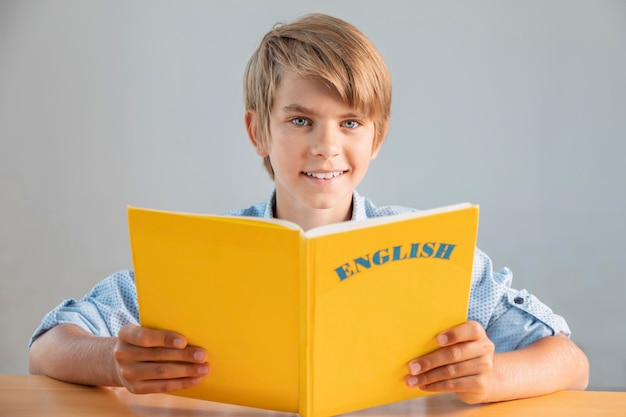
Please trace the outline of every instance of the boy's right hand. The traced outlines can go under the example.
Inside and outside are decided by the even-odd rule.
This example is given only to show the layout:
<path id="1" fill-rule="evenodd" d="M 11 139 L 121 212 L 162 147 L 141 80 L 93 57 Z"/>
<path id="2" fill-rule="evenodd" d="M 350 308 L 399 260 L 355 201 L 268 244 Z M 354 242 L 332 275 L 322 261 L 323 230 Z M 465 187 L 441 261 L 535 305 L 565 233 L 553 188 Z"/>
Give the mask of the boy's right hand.
<path id="1" fill-rule="evenodd" d="M 131 324 L 120 328 L 114 352 L 114 358 L 120 383 L 131 392 L 139 394 L 148 393 L 168 392 L 187 388 L 197 384 L 209 373 L 210 367 L 206 361 L 207 355 L 203 349 L 195 346 L 188 346 L 185 338 L 177 333 L 152 329 Z"/>

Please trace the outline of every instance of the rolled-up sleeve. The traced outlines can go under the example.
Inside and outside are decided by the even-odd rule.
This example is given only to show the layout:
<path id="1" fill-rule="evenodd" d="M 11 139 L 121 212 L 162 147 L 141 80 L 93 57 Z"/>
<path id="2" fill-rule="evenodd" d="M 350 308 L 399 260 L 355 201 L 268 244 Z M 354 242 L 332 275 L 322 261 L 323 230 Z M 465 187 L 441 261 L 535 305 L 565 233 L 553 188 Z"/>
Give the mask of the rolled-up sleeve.
<path id="1" fill-rule="evenodd" d="M 69 299 L 65 300 L 44 316 L 40 324 L 34 332 L 29 342 L 29 348 L 37 337 L 46 331 L 60 324 L 73 324 L 94 335 L 101 336 L 117 336 L 120 328 L 129 323 L 137 324 L 139 319 L 136 290 L 133 271 L 125 270 L 111 275 L 100 282 L 86 295 L 81 300 Z"/>
<path id="2" fill-rule="evenodd" d="M 543 337 L 563 333 L 570 337 L 571 332 L 564 318 L 556 314 L 536 297 L 525 290 L 518 290 L 511 288 L 513 273 L 507 268 L 503 268 L 497 271 L 493 270 L 492 262 L 487 255 L 478 249 L 475 254 L 472 285 L 468 313 L 468 319 L 478 321 L 485 329 L 488 336 L 495 346 L 496 352 L 503 352 L 515 350 L 528 345 Z"/>

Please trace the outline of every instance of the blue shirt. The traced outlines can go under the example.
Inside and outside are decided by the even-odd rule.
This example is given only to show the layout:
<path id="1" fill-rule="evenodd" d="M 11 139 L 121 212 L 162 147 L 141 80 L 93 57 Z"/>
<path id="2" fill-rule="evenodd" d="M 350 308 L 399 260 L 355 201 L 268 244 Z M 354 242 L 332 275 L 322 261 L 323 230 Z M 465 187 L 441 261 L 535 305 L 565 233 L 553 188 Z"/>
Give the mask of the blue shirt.
<path id="1" fill-rule="evenodd" d="M 470 297 L 467 317 L 480 323 L 485 329 L 497 352 L 511 351 L 526 346 L 543 337 L 563 333 L 570 336 L 568 325 L 562 317 L 553 313 L 551 309 L 526 290 L 511 289 L 512 273 L 507 267 L 494 272 L 491 259 L 480 250 L 476 248 L 475 253 Z M 130 323 L 139 324 L 139 314 L 133 270 L 124 270 L 115 273 L 101 281 L 86 295 L 80 300 L 68 299 L 46 314 L 30 339 L 29 346 L 39 335 L 58 324 L 67 323 L 76 325 L 90 333 L 99 336 L 116 336 L 121 327 Z M 397 206 L 377 207 L 368 199 L 361 196 L 355 191 L 353 197 L 352 221 L 399 214 L 418 210 Z M 225 213 L 231 215 L 273 218 L 274 192 L 269 200 L 244 209 L 236 210 Z"/>

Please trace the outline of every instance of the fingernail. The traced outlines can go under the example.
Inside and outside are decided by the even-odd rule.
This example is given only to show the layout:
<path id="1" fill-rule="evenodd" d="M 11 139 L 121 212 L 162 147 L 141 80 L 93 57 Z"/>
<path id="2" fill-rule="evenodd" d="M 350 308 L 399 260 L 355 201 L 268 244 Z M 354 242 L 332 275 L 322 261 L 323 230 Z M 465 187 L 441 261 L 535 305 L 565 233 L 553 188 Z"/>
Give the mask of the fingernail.
<path id="1" fill-rule="evenodd" d="M 421 366 L 420 364 L 416 362 L 412 362 L 409 366 L 410 371 L 412 374 L 416 374 L 420 372 L 421 370 Z"/>
<path id="2" fill-rule="evenodd" d="M 442 334 L 438 336 L 437 339 L 439 345 L 445 345 L 448 341 L 448 337 L 446 335 Z"/>
<path id="3" fill-rule="evenodd" d="M 205 357 L 205 355 L 203 351 L 198 351 L 195 351 L 193 355 L 194 360 L 199 362 L 204 361 Z"/>
<path id="4" fill-rule="evenodd" d="M 181 338 L 176 338 L 173 340 L 173 344 L 175 348 L 181 349 L 185 347 L 185 341 Z"/>
<path id="5" fill-rule="evenodd" d="M 202 365 L 198 366 L 197 371 L 198 374 L 201 375 L 205 375 L 209 373 L 209 366 L 205 364 L 206 365 Z"/>
<path id="6" fill-rule="evenodd" d="M 418 382 L 418 377 L 414 375 L 413 375 L 406 377 L 406 383 L 409 387 L 413 387 L 417 386 Z"/>

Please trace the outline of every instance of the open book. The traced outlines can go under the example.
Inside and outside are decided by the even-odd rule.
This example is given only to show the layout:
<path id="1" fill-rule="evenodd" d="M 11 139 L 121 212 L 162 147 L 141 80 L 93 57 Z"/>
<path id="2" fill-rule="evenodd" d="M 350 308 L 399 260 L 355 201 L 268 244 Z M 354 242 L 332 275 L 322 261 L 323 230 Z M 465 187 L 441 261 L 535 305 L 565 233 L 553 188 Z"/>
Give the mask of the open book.
<path id="1" fill-rule="evenodd" d="M 220 402 L 299 413 L 304 417 L 329 416 L 426 395 L 417 389 L 406 387 L 404 381 L 409 360 L 436 349 L 435 334 L 466 321 L 479 209 L 468 203 L 420 212 L 330 225 L 303 232 L 297 225 L 274 219 L 185 214 L 128 207 L 128 215 L 141 325 L 174 331 L 186 336 L 190 344 L 206 348 L 212 372 L 199 385 L 175 394 Z"/>

